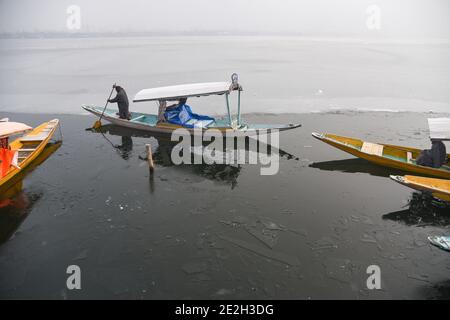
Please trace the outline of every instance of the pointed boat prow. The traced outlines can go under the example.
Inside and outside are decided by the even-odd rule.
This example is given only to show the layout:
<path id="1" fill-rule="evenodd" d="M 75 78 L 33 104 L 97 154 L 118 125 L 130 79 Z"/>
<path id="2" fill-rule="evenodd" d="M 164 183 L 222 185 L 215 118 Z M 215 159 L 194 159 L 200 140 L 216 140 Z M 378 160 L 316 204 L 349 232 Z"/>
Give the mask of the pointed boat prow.
<path id="1" fill-rule="evenodd" d="M 323 140 L 325 137 L 326 136 L 322 133 L 312 132 L 311 135 L 315 138 L 321 140 Z"/>
<path id="2" fill-rule="evenodd" d="M 396 175 L 390 175 L 390 179 L 391 179 L 401 184 L 404 184 L 405 182 L 405 181 L 404 177 Z"/>

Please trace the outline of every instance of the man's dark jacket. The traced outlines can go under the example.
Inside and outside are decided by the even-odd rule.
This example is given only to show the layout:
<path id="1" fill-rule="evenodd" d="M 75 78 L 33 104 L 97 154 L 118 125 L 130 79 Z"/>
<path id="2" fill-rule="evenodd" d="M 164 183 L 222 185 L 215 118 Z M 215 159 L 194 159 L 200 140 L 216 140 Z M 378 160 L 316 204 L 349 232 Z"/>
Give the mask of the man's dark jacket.
<path id="1" fill-rule="evenodd" d="M 122 87 L 117 93 L 116 97 L 112 99 L 108 100 L 112 103 L 116 103 L 118 104 L 119 114 L 120 117 L 125 119 L 129 117 L 129 101 L 126 93 L 124 89 Z"/>

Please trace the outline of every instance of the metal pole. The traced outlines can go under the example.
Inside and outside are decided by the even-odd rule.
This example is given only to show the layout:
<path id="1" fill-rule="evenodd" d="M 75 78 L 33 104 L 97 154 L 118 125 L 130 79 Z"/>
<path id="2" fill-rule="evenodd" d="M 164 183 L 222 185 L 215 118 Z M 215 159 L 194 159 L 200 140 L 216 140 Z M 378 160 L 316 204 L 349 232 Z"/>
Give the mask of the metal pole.
<path id="1" fill-rule="evenodd" d="M 232 120 L 230 111 L 229 100 L 229 95 L 230 94 L 226 93 L 226 101 L 228 114 L 229 122 L 230 127 L 232 127 Z"/>
<path id="2" fill-rule="evenodd" d="M 241 91 L 242 90 L 238 89 L 238 112 L 237 125 L 240 126 L 241 119 L 240 106 L 240 99 Z"/>

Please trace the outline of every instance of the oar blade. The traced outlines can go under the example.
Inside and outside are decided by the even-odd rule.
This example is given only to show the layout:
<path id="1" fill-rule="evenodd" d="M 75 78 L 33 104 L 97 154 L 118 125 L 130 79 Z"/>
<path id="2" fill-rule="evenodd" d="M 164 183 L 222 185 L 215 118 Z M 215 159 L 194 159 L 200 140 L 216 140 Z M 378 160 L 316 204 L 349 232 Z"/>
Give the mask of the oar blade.
<path id="1" fill-rule="evenodd" d="M 94 123 L 93 128 L 95 129 L 99 129 L 102 125 L 100 120 L 98 120 Z"/>

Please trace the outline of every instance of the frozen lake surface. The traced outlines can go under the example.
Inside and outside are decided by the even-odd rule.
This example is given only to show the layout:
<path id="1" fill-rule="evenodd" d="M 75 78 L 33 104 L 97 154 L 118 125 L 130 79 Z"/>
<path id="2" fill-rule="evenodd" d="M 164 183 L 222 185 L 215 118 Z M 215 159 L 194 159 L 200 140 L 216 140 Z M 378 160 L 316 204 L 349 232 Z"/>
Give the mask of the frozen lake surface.
<path id="1" fill-rule="evenodd" d="M 324 111 L 332 109 L 432 111 L 443 112 L 450 110 L 450 42 L 445 40 L 420 42 L 408 41 L 386 41 L 340 40 L 293 37 L 259 37 L 204 36 L 200 37 L 96 38 L 50 39 L 0 39 L 0 112 L 63 113 L 78 114 L 82 113 L 81 104 L 104 104 L 112 83 L 116 82 L 126 88 L 130 99 L 142 88 L 194 82 L 217 81 L 227 81 L 233 72 L 238 72 L 245 91 L 243 97 L 243 113 L 302 113 Z M 222 100 L 195 101 L 194 110 L 202 113 L 221 114 L 225 113 Z M 130 107 L 136 111 L 155 112 L 154 103 L 139 103 Z"/>
<path id="2" fill-rule="evenodd" d="M 402 173 L 357 159 L 312 138 L 310 131 L 325 131 L 393 144 L 429 147 L 426 113 L 340 112 L 336 113 L 245 116 L 248 121 L 282 123 L 291 121 L 303 123 L 301 128 L 281 133 L 280 146 L 282 152 L 278 175 L 261 176 L 259 165 L 173 165 L 170 155 L 173 145 L 166 140 L 143 133 L 107 125 L 103 134 L 84 130 L 95 122 L 92 116 L 60 115 L 64 140 L 60 148 L 25 178 L 15 194 L 0 201 L 0 298 L 36 298 L 215 299 L 397 299 L 450 298 L 450 254 L 428 244 L 427 235 L 450 234 L 450 209 L 434 207 L 431 201 L 390 180 L 389 175 Z M 69 291 L 66 287 L 66 268 L 74 263 L 82 269 L 82 290 Z M 366 269 L 369 265 L 378 265 L 381 269 L 382 290 L 368 290 Z M 56 115 L 16 114 L 5 113 L 8 117 L 34 126 Z M 154 176 L 150 180 L 147 162 L 139 159 L 147 143 L 151 143 L 156 166 Z"/>

